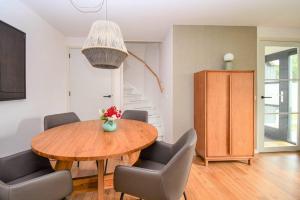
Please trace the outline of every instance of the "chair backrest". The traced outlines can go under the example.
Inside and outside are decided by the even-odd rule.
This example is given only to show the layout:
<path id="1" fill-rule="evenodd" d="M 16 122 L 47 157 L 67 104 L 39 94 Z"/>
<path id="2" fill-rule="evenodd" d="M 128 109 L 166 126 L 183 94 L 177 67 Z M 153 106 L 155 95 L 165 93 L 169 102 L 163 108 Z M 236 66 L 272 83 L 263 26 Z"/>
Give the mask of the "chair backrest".
<path id="1" fill-rule="evenodd" d="M 16 154 L 1 158 L 0 159 L 0 180 L 6 183 L 16 179 L 30 174 L 43 169 L 47 169 L 51 168 L 51 165 L 48 159 L 37 155 L 30 150 L 20 152 Z"/>
<path id="2" fill-rule="evenodd" d="M 79 117 L 74 113 L 72 112 L 68 112 L 70 113 L 65 113 L 50 115 L 45 116 L 44 121 L 44 130 L 46 130 L 59 126 L 71 123 L 78 122 L 80 121 Z"/>
<path id="3" fill-rule="evenodd" d="M 190 171 L 192 164 L 197 138 L 195 130 L 191 129 L 184 134 L 173 146 L 173 156 L 166 165 L 163 170 L 162 175 L 162 179 L 165 190 L 166 199 L 180 199 L 185 189 L 188 179 Z"/>
<path id="4" fill-rule="evenodd" d="M 135 110 L 125 110 L 122 115 L 122 119 L 128 119 L 140 121 L 145 122 L 147 123 L 148 121 L 148 113 L 147 111 Z"/>

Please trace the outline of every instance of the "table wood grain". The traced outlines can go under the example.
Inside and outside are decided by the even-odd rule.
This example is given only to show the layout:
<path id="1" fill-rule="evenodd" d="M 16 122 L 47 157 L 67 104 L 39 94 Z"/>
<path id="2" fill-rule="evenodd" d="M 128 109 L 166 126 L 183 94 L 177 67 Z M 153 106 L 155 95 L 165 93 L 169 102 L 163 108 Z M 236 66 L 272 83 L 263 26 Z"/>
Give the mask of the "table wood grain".
<path id="1" fill-rule="evenodd" d="M 57 160 L 83 161 L 94 160 L 101 160 L 135 152 L 145 148 L 153 143 L 157 137 L 157 132 L 156 128 L 149 124 L 133 120 L 128 120 L 122 119 L 117 121 L 118 129 L 113 133 L 103 131 L 102 126 L 103 121 L 99 120 L 86 121 L 69 124 L 47 130 L 36 136 L 32 140 L 32 148 L 34 152 L 41 156 Z"/>
<path id="2" fill-rule="evenodd" d="M 49 129 L 39 134 L 32 139 L 32 150 L 37 154 L 44 157 L 57 160 L 55 168 L 57 170 L 70 170 L 72 166 L 73 161 L 86 161 L 97 160 L 99 165 L 97 183 L 92 185 L 98 187 L 98 200 L 104 200 L 104 191 L 105 185 L 103 167 L 105 159 L 124 155 L 128 155 L 133 164 L 134 160 L 133 157 L 137 158 L 136 153 L 154 143 L 157 138 L 157 129 L 148 123 L 132 120 L 120 119 L 122 120 L 117 120 L 118 129 L 114 132 L 104 132 L 102 128 L 103 121 L 99 120 L 95 120 L 79 122 L 63 125 L 55 128 Z M 91 189 L 90 186 L 86 186 L 82 184 L 88 183 L 91 185 L 91 181 L 96 181 L 95 177 L 89 178 L 83 177 L 81 181 L 80 179 L 73 180 L 73 184 L 79 188 Z M 82 186 L 78 187 L 79 183 Z"/>

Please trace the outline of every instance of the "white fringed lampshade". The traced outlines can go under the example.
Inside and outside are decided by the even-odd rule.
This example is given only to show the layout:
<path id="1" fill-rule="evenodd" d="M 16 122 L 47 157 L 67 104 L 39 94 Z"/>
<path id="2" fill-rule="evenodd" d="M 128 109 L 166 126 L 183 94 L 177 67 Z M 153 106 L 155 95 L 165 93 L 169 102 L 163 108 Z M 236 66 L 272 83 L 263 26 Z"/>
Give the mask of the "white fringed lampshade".
<path id="1" fill-rule="evenodd" d="M 128 55 L 128 54 L 123 38 L 121 31 L 119 27 L 116 23 L 109 21 L 99 20 L 94 22 L 92 26 L 87 39 L 82 49 L 82 53 L 86 56 L 91 65 L 97 68 L 112 69 L 118 68 L 122 63 Z"/>

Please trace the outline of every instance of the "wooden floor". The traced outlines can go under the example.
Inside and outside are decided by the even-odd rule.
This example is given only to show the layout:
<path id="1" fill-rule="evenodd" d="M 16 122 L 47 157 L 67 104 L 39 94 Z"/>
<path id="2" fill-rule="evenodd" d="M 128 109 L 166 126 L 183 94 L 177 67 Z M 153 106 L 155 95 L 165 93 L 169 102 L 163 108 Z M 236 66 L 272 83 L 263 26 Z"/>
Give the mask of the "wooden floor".
<path id="1" fill-rule="evenodd" d="M 209 162 L 209 166 L 205 167 L 199 158 L 195 158 L 190 175 L 186 190 L 187 196 L 189 200 L 248 200 L 256 199 L 263 200 L 273 199 L 280 200 L 300 200 L 300 152 L 296 153 L 272 153 L 258 154 L 255 158 L 252 167 L 242 162 Z M 74 166 L 72 171 L 75 176 L 90 175 L 96 173 L 96 164 L 93 162 L 80 162 L 80 169 Z M 91 192 L 74 195 L 71 200 L 97 200 L 97 192 Z M 112 188 L 112 190 L 107 190 L 105 196 L 107 200 L 119 199 L 120 194 L 115 192 Z M 112 169 L 116 163 L 110 162 L 109 168 Z M 125 199 L 129 200 L 137 198 L 127 196 Z"/>

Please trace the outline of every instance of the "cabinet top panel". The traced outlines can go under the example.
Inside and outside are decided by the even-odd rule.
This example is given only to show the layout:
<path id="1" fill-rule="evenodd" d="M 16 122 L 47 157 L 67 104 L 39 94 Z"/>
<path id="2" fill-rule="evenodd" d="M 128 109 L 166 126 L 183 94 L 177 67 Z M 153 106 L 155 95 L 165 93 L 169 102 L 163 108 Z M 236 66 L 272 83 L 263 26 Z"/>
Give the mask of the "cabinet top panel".
<path id="1" fill-rule="evenodd" d="M 216 72 L 231 73 L 252 73 L 256 71 L 254 70 L 201 70 L 203 71 L 195 72 L 195 74 L 199 73 L 208 72 Z"/>

